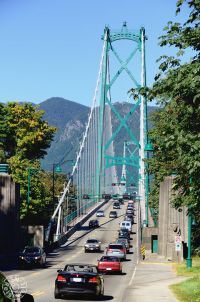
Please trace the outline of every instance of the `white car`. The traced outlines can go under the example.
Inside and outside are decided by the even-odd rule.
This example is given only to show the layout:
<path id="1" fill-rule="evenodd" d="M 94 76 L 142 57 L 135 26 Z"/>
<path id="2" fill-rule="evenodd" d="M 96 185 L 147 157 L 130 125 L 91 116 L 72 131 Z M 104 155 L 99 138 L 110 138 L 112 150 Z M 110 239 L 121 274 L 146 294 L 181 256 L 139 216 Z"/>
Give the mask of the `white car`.
<path id="1" fill-rule="evenodd" d="M 96 213 L 96 217 L 104 217 L 104 211 L 102 210 L 98 210 Z"/>

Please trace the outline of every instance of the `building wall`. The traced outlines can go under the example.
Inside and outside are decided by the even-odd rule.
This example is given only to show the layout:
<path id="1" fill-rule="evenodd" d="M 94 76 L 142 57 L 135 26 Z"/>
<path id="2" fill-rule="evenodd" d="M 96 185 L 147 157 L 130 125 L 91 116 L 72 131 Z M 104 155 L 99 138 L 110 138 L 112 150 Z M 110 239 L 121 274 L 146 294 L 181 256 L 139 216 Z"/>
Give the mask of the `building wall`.
<path id="1" fill-rule="evenodd" d="M 171 203 L 173 199 L 174 193 L 172 189 L 173 181 L 173 176 L 165 177 L 165 180 L 160 184 L 159 207 L 158 232 L 158 254 L 163 256 L 170 260 L 177 261 L 182 261 L 184 257 L 185 248 L 187 240 L 187 210 L 185 207 L 177 210 L 173 208 Z M 180 235 L 181 243 L 181 251 L 175 251 L 175 237 Z"/>
<path id="2" fill-rule="evenodd" d="M 19 218 L 20 196 L 19 185 L 13 182 L 11 176 L 7 174 L 0 174 L 0 253 L 13 252 L 18 251 L 19 233 Z"/>

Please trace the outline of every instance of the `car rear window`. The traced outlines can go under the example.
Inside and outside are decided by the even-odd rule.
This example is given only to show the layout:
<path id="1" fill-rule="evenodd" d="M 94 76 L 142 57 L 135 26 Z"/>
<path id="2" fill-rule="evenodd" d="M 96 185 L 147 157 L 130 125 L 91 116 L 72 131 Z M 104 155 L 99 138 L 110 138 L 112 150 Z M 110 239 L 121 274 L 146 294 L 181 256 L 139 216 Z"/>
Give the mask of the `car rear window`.
<path id="1" fill-rule="evenodd" d="M 109 245 L 109 249 L 123 249 L 123 245 L 119 244 L 111 244 L 113 245 Z"/>
<path id="2" fill-rule="evenodd" d="M 87 240 L 87 243 L 98 243 L 98 240 L 94 239 L 91 239 Z"/>
<path id="3" fill-rule="evenodd" d="M 101 261 L 117 262 L 119 262 L 119 258 L 115 257 L 110 256 L 112 257 L 107 256 L 103 256 L 100 260 Z"/>

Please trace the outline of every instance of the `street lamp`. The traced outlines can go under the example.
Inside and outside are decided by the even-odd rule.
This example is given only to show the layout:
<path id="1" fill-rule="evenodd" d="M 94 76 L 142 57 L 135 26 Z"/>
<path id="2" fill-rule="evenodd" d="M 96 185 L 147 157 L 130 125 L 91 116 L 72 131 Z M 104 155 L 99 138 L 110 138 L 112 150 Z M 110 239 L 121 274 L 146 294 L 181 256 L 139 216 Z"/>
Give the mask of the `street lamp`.
<path id="1" fill-rule="evenodd" d="M 62 171 L 61 166 L 57 163 L 53 163 L 53 168 L 52 183 L 52 192 L 53 206 L 54 206 L 55 202 L 54 204 L 55 198 L 55 173 L 61 173 Z"/>

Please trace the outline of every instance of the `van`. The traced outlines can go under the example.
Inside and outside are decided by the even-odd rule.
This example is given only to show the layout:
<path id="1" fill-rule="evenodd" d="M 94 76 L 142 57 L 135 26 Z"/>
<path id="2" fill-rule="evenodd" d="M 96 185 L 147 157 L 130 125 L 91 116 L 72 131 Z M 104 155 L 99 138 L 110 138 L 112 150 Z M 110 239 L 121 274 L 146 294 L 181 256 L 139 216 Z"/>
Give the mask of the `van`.
<path id="1" fill-rule="evenodd" d="M 132 230 L 132 225 L 131 221 L 124 221 L 120 223 L 120 229 L 123 228 L 124 228 L 128 229 L 131 234 Z"/>

